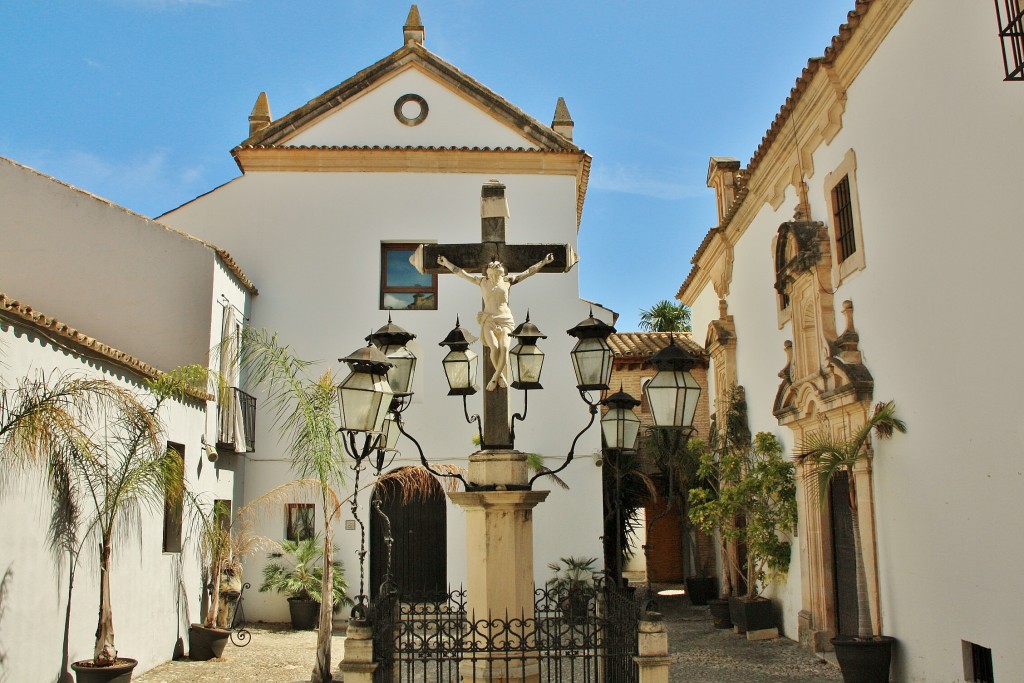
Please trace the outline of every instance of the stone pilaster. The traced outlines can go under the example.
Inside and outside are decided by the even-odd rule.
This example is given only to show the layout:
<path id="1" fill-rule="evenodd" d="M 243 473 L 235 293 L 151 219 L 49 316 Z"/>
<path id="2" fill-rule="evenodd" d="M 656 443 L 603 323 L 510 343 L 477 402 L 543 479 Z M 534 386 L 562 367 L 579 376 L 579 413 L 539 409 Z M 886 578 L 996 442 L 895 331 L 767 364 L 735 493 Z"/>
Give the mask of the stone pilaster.
<path id="1" fill-rule="evenodd" d="M 378 666 L 374 661 L 372 626 L 365 622 L 351 620 L 347 629 L 343 659 L 339 666 L 339 670 L 343 673 L 346 683 L 373 683 L 373 675 Z"/>
<path id="2" fill-rule="evenodd" d="M 668 650 L 668 635 L 666 631 L 660 614 L 649 611 L 639 623 L 638 655 L 633 658 L 639 669 L 639 683 L 668 683 L 669 677 L 669 666 L 672 660 Z"/>

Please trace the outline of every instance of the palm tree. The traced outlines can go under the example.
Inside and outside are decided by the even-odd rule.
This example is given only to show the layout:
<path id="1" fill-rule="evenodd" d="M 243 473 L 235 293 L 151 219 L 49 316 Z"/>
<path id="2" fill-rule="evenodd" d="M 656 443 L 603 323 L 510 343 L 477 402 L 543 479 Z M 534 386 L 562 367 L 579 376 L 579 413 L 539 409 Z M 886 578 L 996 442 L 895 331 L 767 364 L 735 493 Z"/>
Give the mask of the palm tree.
<path id="1" fill-rule="evenodd" d="M 68 641 L 75 574 L 83 545 L 94 531 L 102 538 L 101 605 L 95 655 L 99 662 L 107 661 L 104 652 L 114 652 L 112 621 L 110 614 L 109 587 L 110 544 L 118 510 L 131 510 L 134 523 L 137 499 L 130 491 L 126 497 L 120 494 L 140 483 L 129 459 L 120 462 L 121 468 L 109 469 L 111 451 L 102 449 L 94 440 L 96 426 L 108 419 L 122 427 L 139 429 L 138 446 L 155 444 L 158 423 L 133 393 L 107 380 L 54 371 L 20 379 L 13 388 L 0 387 L 0 460 L 4 477 L 13 478 L 39 466 L 44 469 L 52 497 L 47 541 L 58 567 L 68 561 L 68 591 L 60 679 L 68 681 Z M 88 494 L 99 509 L 107 512 L 105 523 L 100 523 L 99 515 L 87 520 L 87 534 L 80 534 L 85 515 L 84 498 Z"/>
<path id="2" fill-rule="evenodd" d="M 85 538 L 98 537 L 100 569 L 100 603 L 93 661 L 94 666 L 110 666 L 116 662 L 110 582 L 112 557 L 115 541 L 136 531 L 142 524 L 142 511 L 148 509 L 152 514 L 163 511 L 165 504 L 181 505 L 184 487 L 184 465 L 180 455 L 166 448 L 162 439 L 163 425 L 159 415 L 162 404 L 169 398 L 179 399 L 198 389 L 205 389 L 207 370 L 189 365 L 146 382 L 153 399 L 148 404 L 130 391 L 122 389 L 117 410 L 103 410 L 89 450 L 75 448 L 51 457 L 50 478 L 55 492 L 52 513 L 54 519 L 81 518 L 84 512 Z M 60 542 L 67 543 L 74 536 L 69 527 Z"/>
<path id="3" fill-rule="evenodd" d="M 293 470 L 315 488 L 320 499 L 324 525 L 322 560 L 324 585 L 333 585 L 334 522 L 340 518 L 341 502 L 335 491 L 344 481 L 346 467 L 342 442 L 334 418 L 336 387 L 330 369 L 317 377 L 309 376 L 312 363 L 297 358 L 289 347 L 280 344 L 276 335 L 263 330 L 247 328 L 242 333 L 241 366 L 248 371 L 250 382 L 261 387 L 266 395 L 266 403 L 275 415 L 275 426 L 281 427 L 291 457 Z M 316 661 L 312 673 L 312 683 L 328 683 L 331 679 L 331 639 L 333 627 L 333 593 L 327 590 L 322 597 L 319 620 Z"/>
<path id="4" fill-rule="evenodd" d="M 672 302 L 668 300 L 661 300 L 649 309 L 640 309 L 640 319 L 638 325 L 641 330 L 659 332 L 691 332 L 690 317 L 690 309 L 685 304 Z"/>
<path id="5" fill-rule="evenodd" d="M 860 532 L 854 468 L 859 461 L 868 460 L 872 457 L 869 441 L 872 433 L 880 439 L 889 439 L 895 432 L 906 433 L 906 424 L 896 416 L 894 401 L 877 404 L 872 417 L 848 438 L 840 438 L 826 432 L 814 433 L 804 438 L 798 457 L 807 464 L 812 491 L 818 493 L 819 502 L 824 505 L 832 479 L 842 472 L 847 472 L 849 502 L 851 507 L 855 558 L 858 613 L 858 638 L 867 640 L 874 637 Z"/>

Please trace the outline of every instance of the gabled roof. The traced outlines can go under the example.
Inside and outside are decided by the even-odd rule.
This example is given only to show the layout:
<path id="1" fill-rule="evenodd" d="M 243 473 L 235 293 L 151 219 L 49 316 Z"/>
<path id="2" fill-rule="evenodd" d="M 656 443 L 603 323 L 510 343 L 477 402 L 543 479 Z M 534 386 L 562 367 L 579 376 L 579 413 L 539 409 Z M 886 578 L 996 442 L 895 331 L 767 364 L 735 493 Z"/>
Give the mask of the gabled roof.
<path id="1" fill-rule="evenodd" d="M 231 152 L 237 158 L 238 149 L 248 148 L 287 147 L 287 142 L 294 134 L 398 71 L 411 66 L 419 68 L 446 84 L 495 118 L 509 125 L 542 150 L 581 154 L 583 150 L 548 126 L 539 122 L 485 86 L 415 42 L 411 42 L 304 105 L 253 134 Z"/>

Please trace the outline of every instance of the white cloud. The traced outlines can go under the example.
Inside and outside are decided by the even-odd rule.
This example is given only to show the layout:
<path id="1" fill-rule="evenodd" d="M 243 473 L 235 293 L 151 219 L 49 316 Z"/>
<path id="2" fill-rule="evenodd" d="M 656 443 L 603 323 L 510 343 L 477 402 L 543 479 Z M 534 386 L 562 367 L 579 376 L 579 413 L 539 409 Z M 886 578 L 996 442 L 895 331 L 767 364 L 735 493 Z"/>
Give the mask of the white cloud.
<path id="1" fill-rule="evenodd" d="M 651 169 L 632 166 L 601 164 L 595 162 L 590 176 L 589 188 L 668 200 L 676 200 L 703 195 L 705 188 L 692 186 L 673 180 L 678 172 L 661 169 Z"/>

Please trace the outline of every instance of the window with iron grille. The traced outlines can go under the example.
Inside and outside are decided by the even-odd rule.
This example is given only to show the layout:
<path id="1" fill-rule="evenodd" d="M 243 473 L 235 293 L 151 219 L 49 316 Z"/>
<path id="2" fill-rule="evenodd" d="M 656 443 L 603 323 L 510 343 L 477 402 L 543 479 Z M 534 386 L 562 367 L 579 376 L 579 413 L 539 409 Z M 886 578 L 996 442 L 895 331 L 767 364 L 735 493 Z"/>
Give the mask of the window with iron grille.
<path id="1" fill-rule="evenodd" d="M 787 263 L 787 256 L 789 233 L 788 231 L 782 231 L 778 238 L 776 249 L 775 269 L 776 271 L 776 281 L 778 282 L 783 271 Z M 785 291 L 779 290 L 779 308 L 782 310 L 788 309 L 790 302 L 790 297 Z"/>
<path id="2" fill-rule="evenodd" d="M 996 11 L 1004 62 L 1005 80 L 1010 81 L 1024 81 L 1024 12 L 1021 8 L 1021 0 L 995 0 Z"/>
<path id="3" fill-rule="evenodd" d="M 965 673 L 965 680 L 978 683 L 994 683 L 993 661 L 991 649 L 977 644 L 964 641 Z"/>
<path id="4" fill-rule="evenodd" d="M 381 310 L 437 310 L 437 276 L 433 274 L 421 274 L 412 266 L 409 259 L 419 245 L 413 244 L 382 243 L 381 248 L 381 273 L 380 306 Z"/>
<path id="5" fill-rule="evenodd" d="M 856 252 L 857 248 L 849 177 L 847 174 L 832 188 L 832 203 L 835 235 L 838 252 L 838 260 L 840 264 Z"/>
<path id="6" fill-rule="evenodd" d="M 180 553 L 182 549 L 183 503 L 182 497 L 178 496 L 173 498 L 167 496 L 164 503 L 163 536 L 162 550 L 166 553 Z M 179 458 L 181 462 L 182 480 L 184 476 L 184 445 L 168 442 L 167 447 L 168 456 Z"/>
<path id="7" fill-rule="evenodd" d="M 298 542 L 313 538 L 315 534 L 315 508 L 314 504 L 290 503 L 286 505 L 286 540 Z"/>

